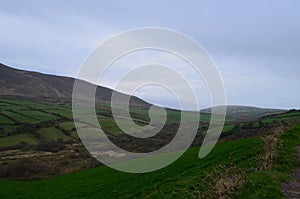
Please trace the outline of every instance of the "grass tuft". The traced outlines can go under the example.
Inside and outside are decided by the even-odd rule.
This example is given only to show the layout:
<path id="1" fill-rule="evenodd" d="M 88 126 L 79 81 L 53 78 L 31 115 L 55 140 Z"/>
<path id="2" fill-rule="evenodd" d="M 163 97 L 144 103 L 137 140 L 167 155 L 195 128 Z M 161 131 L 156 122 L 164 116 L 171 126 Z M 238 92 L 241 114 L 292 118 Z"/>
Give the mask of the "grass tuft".
<path id="1" fill-rule="evenodd" d="M 277 154 L 277 149 L 282 146 L 282 142 L 280 139 L 281 134 L 284 132 L 284 127 L 281 126 L 281 127 L 274 128 L 271 132 L 271 134 L 268 134 L 262 137 L 263 143 L 262 151 L 260 156 L 258 160 L 259 166 L 259 170 L 264 171 L 271 169 L 274 164 L 276 160 Z"/>
<path id="2" fill-rule="evenodd" d="M 240 168 L 233 162 L 231 165 L 227 166 L 222 164 L 217 167 L 211 172 L 207 174 L 206 178 L 204 178 L 201 184 L 202 190 L 205 190 L 201 193 L 199 190 L 195 191 L 194 198 L 197 199 L 224 199 L 231 198 L 238 195 L 240 190 L 248 183 L 248 179 L 245 174 L 245 171 L 241 168 Z"/>

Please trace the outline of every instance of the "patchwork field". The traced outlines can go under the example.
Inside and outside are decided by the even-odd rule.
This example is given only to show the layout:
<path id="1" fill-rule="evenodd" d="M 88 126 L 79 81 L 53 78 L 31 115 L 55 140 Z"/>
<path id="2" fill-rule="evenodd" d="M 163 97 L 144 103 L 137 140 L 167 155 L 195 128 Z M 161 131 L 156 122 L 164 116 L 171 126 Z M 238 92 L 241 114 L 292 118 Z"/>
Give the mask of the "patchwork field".
<path id="1" fill-rule="evenodd" d="M 11 140 L 19 134 L 26 134 L 41 141 L 50 139 L 54 140 L 61 139 L 64 141 L 72 140 L 78 143 L 78 138 L 73 120 L 72 112 L 70 103 L 62 102 L 37 102 L 13 98 L 11 99 L 0 99 L 0 149 L 10 148 L 15 148 L 19 145 L 18 141 L 26 143 L 30 145 L 35 145 L 39 142 L 33 142 L 26 140 L 21 140 L 17 139 L 13 142 L 5 142 L 6 136 L 14 136 Z M 241 129 L 252 129 L 271 126 L 276 123 L 280 123 L 284 122 L 289 123 L 299 119 L 300 115 L 299 111 L 282 113 L 282 111 L 269 109 L 257 109 L 245 110 L 240 107 L 234 107 L 233 110 L 229 109 L 228 112 L 231 116 L 227 116 L 225 125 L 222 131 L 228 135 L 233 134 Z M 114 136 L 123 135 L 123 133 L 114 120 L 110 109 L 110 105 L 106 104 L 98 104 L 96 108 L 100 125 L 107 134 Z M 141 126 L 146 126 L 149 122 L 148 110 L 133 107 L 130 111 L 131 116 L 135 123 Z M 167 123 L 171 131 L 174 131 L 175 126 L 179 123 L 181 116 L 180 111 L 167 109 Z M 210 115 L 207 110 L 200 113 L 199 130 L 199 134 L 205 134 L 210 120 Z M 121 124 L 130 128 L 129 118 L 121 118 Z M 124 107 L 120 105 L 113 107 L 120 111 L 124 111 Z M 193 122 L 194 118 L 192 115 L 187 122 Z M 242 120 L 240 116 L 249 116 L 246 120 Z M 260 120 L 255 119 L 260 115 L 264 115 Z M 156 127 L 148 126 L 149 130 Z M 267 116 L 268 110 L 271 116 Z M 81 125 L 85 129 L 85 123 Z M 246 110 L 250 111 L 247 115 Z"/>
<path id="2" fill-rule="evenodd" d="M 90 156 L 82 144 L 77 134 L 74 123 L 70 104 L 63 102 L 34 102 L 18 99 L 0 99 L 0 178 L 9 180 L 0 180 L 0 198 L 92 198 L 199 198 L 199 193 L 209 194 L 209 187 L 206 191 L 204 180 L 217 171 L 224 169 L 238 168 L 242 171 L 246 184 L 233 194 L 236 198 L 248 198 L 281 197 L 280 183 L 287 180 L 291 170 L 297 164 L 292 162 L 295 157 L 294 146 L 300 145 L 300 125 L 296 126 L 284 133 L 281 137 L 283 144 L 278 150 L 277 162 L 269 171 L 260 170 L 260 160 L 264 143 L 262 137 L 271 133 L 274 128 L 284 127 L 288 128 L 300 122 L 300 111 L 293 110 L 284 112 L 264 111 L 260 109 L 249 114 L 233 112 L 228 116 L 219 142 L 210 154 L 202 160 L 198 158 L 199 147 L 207 130 L 210 118 L 210 113 L 201 113 L 200 117 L 198 133 L 192 146 L 182 157 L 173 164 L 159 171 L 143 174 L 129 174 L 116 171 L 104 166 Z M 123 133 L 114 120 L 109 105 L 103 104 L 97 104 L 97 114 L 100 125 L 113 142 L 126 149 L 141 151 L 150 151 L 162 146 L 170 141 L 176 132 L 181 117 L 179 111 L 167 109 L 167 121 L 159 136 L 152 137 L 150 142 L 143 142 L 143 144 Z M 129 111 L 136 125 L 144 126 L 149 123 L 148 110 L 133 108 Z M 83 123 L 79 123 L 78 127 L 84 130 L 86 136 L 93 136 L 93 127 Z M 129 118 L 121 118 L 121 124 L 130 127 Z M 123 111 L 125 107 L 117 106 L 118 111 Z M 16 181 L 18 180 L 36 180 L 28 182 Z M 185 122 L 193 122 L 192 116 Z M 100 143 L 96 147 L 106 147 Z M 156 127 L 148 126 L 149 130 Z"/>

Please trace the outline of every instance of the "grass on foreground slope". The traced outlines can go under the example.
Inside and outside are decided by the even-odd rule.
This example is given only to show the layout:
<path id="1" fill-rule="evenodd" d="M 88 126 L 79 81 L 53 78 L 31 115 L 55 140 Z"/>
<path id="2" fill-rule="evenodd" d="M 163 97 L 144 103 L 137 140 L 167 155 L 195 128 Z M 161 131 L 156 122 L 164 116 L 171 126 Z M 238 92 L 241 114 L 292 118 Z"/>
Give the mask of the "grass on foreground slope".
<path id="1" fill-rule="evenodd" d="M 262 142 L 260 137 L 236 140 L 217 144 L 211 153 L 203 159 L 198 159 L 198 154 L 199 148 L 193 148 L 187 151 L 181 158 L 171 165 L 158 171 L 144 174 L 130 174 L 116 171 L 104 166 L 75 173 L 39 181 L 24 182 L 16 181 L 0 181 L 0 198 L 192 198 L 203 178 L 216 167 L 221 164 L 231 164 L 231 157 L 233 157 L 238 167 L 245 170 L 248 179 L 248 183 L 240 192 L 238 198 L 283 198 L 280 189 L 280 184 L 288 179 L 293 167 L 298 166 L 294 161 L 296 155 L 295 146 L 300 145 L 300 124 L 281 135 L 282 146 L 278 151 L 277 162 L 272 169 L 265 171 L 258 171 L 254 169 L 257 167 L 257 159 L 261 151 Z"/>
<path id="2" fill-rule="evenodd" d="M 166 196 L 172 195 L 172 198 L 182 198 L 185 196 L 189 198 L 193 195 L 193 190 L 197 188 L 197 183 L 200 183 L 202 178 L 213 169 L 214 165 L 230 163 L 230 155 L 234 153 L 235 158 L 241 167 L 251 168 L 255 166 L 256 154 L 259 152 L 260 140 L 255 138 L 243 139 L 230 142 L 219 143 L 208 156 L 203 159 L 198 158 L 199 148 L 193 148 L 187 151 L 181 158 L 171 165 L 158 171 L 144 174 L 130 174 L 116 171 L 107 167 L 100 167 L 62 176 L 52 178 L 40 181 L 25 182 L 15 181 L 0 181 L 0 198 L 136 198 L 162 198 L 164 194 Z"/>
<path id="3" fill-rule="evenodd" d="M 300 162 L 296 161 L 298 155 L 295 147 L 300 145 L 300 125 L 298 124 L 281 135 L 280 138 L 282 145 L 277 151 L 276 160 L 275 164 L 270 170 L 264 171 L 259 171 L 250 173 L 248 177 L 252 185 L 248 184 L 240 198 L 249 198 L 253 199 L 258 198 L 284 198 L 281 192 L 281 184 L 286 181 L 290 179 L 293 168 L 300 167 Z"/>

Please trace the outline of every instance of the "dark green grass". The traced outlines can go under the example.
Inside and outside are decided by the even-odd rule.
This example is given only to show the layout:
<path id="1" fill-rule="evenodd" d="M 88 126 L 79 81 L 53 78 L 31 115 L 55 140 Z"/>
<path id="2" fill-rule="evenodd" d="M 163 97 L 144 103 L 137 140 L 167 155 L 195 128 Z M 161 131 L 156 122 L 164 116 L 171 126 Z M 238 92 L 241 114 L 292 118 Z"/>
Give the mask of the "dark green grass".
<path id="1" fill-rule="evenodd" d="M 26 116 L 31 117 L 39 121 L 54 120 L 59 118 L 60 117 L 47 113 L 36 110 L 23 110 L 21 113 Z"/>
<path id="2" fill-rule="evenodd" d="M 300 119 L 300 111 L 295 112 L 287 113 L 286 113 L 275 116 L 268 118 L 263 119 L 262 121 L 265 123 L 271 123 L 275 121 L 277 122 L 281 122 L 283 121 L 288 122 L 295 121 Z"/>
<path id="3" fill-rule="evenodd" d="M 4 116 L 0 115 L 0 124 L 13 124 L 14 122 L 8 118 Z"/>
<path id="4" fill-rule="evenodd" d="M 39 140 L 35 136 L 31 134 L 25 133 L 26 134 L 21 134 L 9 136 L 8 137 L 0 138 L 0 147 L 4 147 L 13 146 L 19 144 L 21 142 L 25 142 L 30 145 L 35 145 L 39 143 Z"/>
<path id="5" fill-rule="evenodd" d="M 224 125 L 222 132 L 227 132 L 234 128 L 235 125 L 229 125 L 231 124 L 227 125 Z"/>
<path id="6" fill-rule="evenodd" d="M 282 135 L 283 145 L 278 152 L 277 164 L 269 171 L 255 171 L 254 169 L 257 165 L 256 161 L 261 147 L 261 139 L 258 137 L 238 140 L 229 142 L 225 142 L 217 144 L 211 153 L 203 159 L 198 159 L 198 147 L 190 149 L 178 160 L 174 163 L 167 167 L 158 171 L 144 174 L 129 174 L 113 170 L 105 166 L 56 177 L 44 180 L 27 182 L 13 181 L 0 181 L 0 198 L 165 198 L 191 198 L 204 176 L 219 164 L 230 164 L 233 158 L 239 167 L 247 170 L 247 175 L 249 179 L 247 186 L 243 189 L 238 198 L 283 198 L 280 189 L 280 184 L 288 179 L 293 168 L 298 165 L 293 161 L 296 157 L 295 146 L 300 145 L 300 124 Z"/>
<path id="7" fill-rule="evenodd" d="M 261 141 L 259 137 L 219 143 L 208 156 L 203 159 L 198 158 L 199 147 L 190 149 L 177 161 L 171 165 L 161 170 L 145 174 L 130 174 L 116 171 L 104 166 L 75 173 L 39 181 L 26 182 L 14 181 L 0 181 L 0 198 L 165 198 L 191 198 L 194 192 L 205 175 L 216 167 L 221 164 L 229 164 L 233 158 L 240 167 L 247 169 L 247 175 L 250 181 L 241 194 L 241 198 L 277 198 L 281 197 L 280 188 L 280 183 L 287 179 L 292 169 L 296 164 L 292 162 L 296 155 L 294 148 L 296 145 L 300 145 L 300 139 L 299 135 L 300 127 L 298 126 L 287 132 L 282 137 L 284 145 L 279 152 L 278 163 L 272 170 L 263 172 L 254 170 L 257 165 L 256 158 L 260 151 Z M 48 112 L 56 117 L 72 118 L 72 112 L 71 107 L 39 104 L 14 101 L 15 105 L 15 110 L 20 110 L 34 107 Z M 60 129 L 52 127 L 53 128 L 45 128 L 39 131 L 43 139 L 54 139 L 61 138 L 64 140 L 73 139 L 62 133 Z M 120 132 L 111 118 L 103 116 L 100 117 L 106 120 L 105 125 L 110 133 L 115 134 Z M 169 109 L 170 120 L 176 122 L 180 117 L 179 113 Z M 69 131 L 73 128 L 72 122 L 61 123 L 59 120 L 59 127 Z M 134 112 L 142 118 L 148 115 L 148 111 L 136 109 Z M 31 118 L 16 114 L 16 120 L 24 122 L 27 118 L 32 123 Z M 1 143 L 16 144 L 22 140 L 18 139 L 9 140 L 5 140 Z M 268 119 L 271 123 L 274 118 L 279 121 L 285 119 L 285 114 Z M 290 118 L 300 118 L 300 113 L 286 114 Z M 211 117 L 207 114 L 201 114 L 203 121 L 208 121 Z M 228 124 L 223 131 L 230 130 L 233 126 Z M 102 112 L 106 112 L 105 105 Z M 12 103 L 13 99 L 7 102 Z M 10 139 L 17 138 L 12 136 Z"/>
<path id="8" fill-rule="evenodd" d="M 0 102 L 2 104 L 7 105 L 11 107 L 27 108 L 40 109 L 45 108 L 51 106 L 55 106 L 49 103 L 41 103 L 33 101 L 17 99 L 11 98 L 13 99 L 1 99 Z"/>
<path id="9" fill-rule="evenodd" d="M 23 122 L 32 123 L 36 123 L 40 122 L 36 119 L 22 115 L 18 113 L 16 113 L 9 111 L 2 111 L 0 112 L 7 116 L 11 118 L 20 123 L 25 123 Z"/>
<path id="10" fill-rule="evenodd" d="M 66 108 L 60 107 L 61 108 L 57 108 L 45 109 L 43 110 L 49 113 L 54 114 L 54 115 L 57 114 L 61 116 L 66 118 L 71 119 L 73 118 L 72 112 L 72 108 L 70 107 Z"/>
<path id="11" fill-rule="evenodd" d="M 41 103 L 32 101 L 15 99 L 2 99 L 1 98 L 0 103 L 4 105 L 5 106 L 1 106 L 1 109 L 6 110 L 13 110 L 17 112 L 21 112 L 21 114 L 24 109 L 25 111 L 25 115 L 27 111 L 29 115 L 35 116 L 39 117 L 39 115 L 45 114 L 43 118 L 47 119 L 48 118 L 52 119 L 58 114 L 62 115 L 63 117 L 72 118 L 72 111 L 71 106 L 61 105 L 56 105 L 53 103 Z M 43 113 L 44 111 L 50 113 L 50 115 L 45 115 L 48 113 Z M 32 114 L 30 114 L 30 111 L 32 111 Z M 51 117 L 51 114 L 55 114 L 53 115 Z"/>
<path id="12" fill-rule="evenodd" d="M 75 126 L 73 121 L 66 121 L 68 122 L 63 122 L 59 124 L 60 127 L 69 132 L 70 131 L 75 130 Z"/>
<path id="13" fill-rule="evenodd" d="M 10 133 L 10 135 L 13 131 L 14 133 L 14 130 L 21 127 L 22 126 L 16 125 L 12 124 L 14 125 L 1 125 L 2 130 L 3 128 L 3 133 Z"/>
<path id="14" fill-rule="evenodd" d="M 203 159 L 198 158 L 199 148 L 193 148 L 187 151 L 179 160 L 167 167 L 158 171 L 144 174 L 130 174 L 116 171 L 104 166 L 75 173 L 39 181 L 28 182 L 12 181 L 0 181 L 0 198 L 161 198 L 164 196 L 172 196 L 172 198 L 190 198 L 198 184 L 207 172 L 211 171 L 214 165 L 230 163 L 232 154 L 241 167 L 253 167 L 255 164 L 255 160 L 260 144 L 260 140 L 255 138 L 245 139 L 229 142 L 219 143 L 208 156 Z"/>
<path id="15" fill-rule="evenodd" d="M 68 136 L 62 133 L 63 132 L 59 129 L 54 127 L 50 127 L 48 128 L 43 128 L 38 131 L 38 132 L 41 136 L 43 139 L 48 140 L 52 140 L 63 139 L 61 140 L 66 141 L 72 139 Z"/>
<path id="16" fill-rule="evenodd" d="M 289 179 L 291 175 L 293 169 L 300 166 L 300 163 L 296 161 L 297 157 L 297 153 L 295 147 L 300 145 L 300 125 L 296 125 L 281 136 L 282 143 L 282 147 L 280 147 L 278 151 L 276 164 L 271 170 L 267 171 L 261 171 L 253 172 L 249 174 L 249 179 L 251 183 L 248 184 L 240 198 L 249 198 L 253 199 L 258 198 L 283 198 L 281 191 L 281 184 Z"/>
<path id="17" fill-rule="evenodd" d="M 6 106 L 10 106 L 8 105 L 10 104 L 4 103 L 0 101 L 0 107 L 3 108 Z"/>

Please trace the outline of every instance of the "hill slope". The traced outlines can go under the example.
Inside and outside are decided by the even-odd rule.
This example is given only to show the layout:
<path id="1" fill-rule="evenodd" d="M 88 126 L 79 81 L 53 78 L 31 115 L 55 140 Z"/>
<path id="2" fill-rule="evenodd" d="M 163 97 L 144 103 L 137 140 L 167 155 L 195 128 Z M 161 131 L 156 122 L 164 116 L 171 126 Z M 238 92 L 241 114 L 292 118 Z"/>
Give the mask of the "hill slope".
<path id="1" fill-rule="evenodd" d="M 42 73 L 20 70 L 9 67 L 0 63 L 0 96 L 14 96 L 27 98 L 39 100 L 63 100 L 70 101 L 72 97 L 73 85 L 75 80 L 74 78 L 43 74 Z M 96 94 L 96 101 L 99 103 L 106 103 L 110 102 L 111 97 L 113 90 L 104 87 L 98 86 Z M 148 103 L 136 97 L 131 97 L 131 103 L 136 106 L 144 106 L 148 107 L 150 105 Z"/>
<path id="2" fill-rule="evenodd" d="M 300 124 L 285 132 L 281 137 L 283 144 L 278 150 L 277 163 L 271 170 L 265 171 L 259 171 L 252 168 L 257 167 L 257 159 L 261 151 L 262 141 L 259 137 L 237 140 L 229 142 L 218 143 L 210 154 L 202 160 L 198 158 L 198 148 L 189 149 L 182 157 L 171 165 L 163 169 L 154 172 L 143 174 L 132 174 L 120 172 L 109 168 L 105 166 L 43 180 L 28 182 L 0 180 L 0 198 L 197 198 L 195 196 L 204 177 L 210 172 L 215 169 L 218 164 L 230 165 L 233 157 L 238 167 L 244 169 L 244 174 L 249 180 L 246 186 L 239 193 L 237 198 L 282 198 L 282 194 L 280 191 L 280 183 L 286 181 L 290 172 L 293 167 L 297 166 L 293 161 L 296 156 L 295 146 L 299 145 L 300 131 Z"/>
<path id="3" fill-rule="evenodd" d="M 170 198 L 173 196 L 176 198 L 191 198 L 192 192 L 188 187 L 194 187 L 204 178 L 205 174 L 213 169 L 212 165 L 229 162 L 229 155 L 239 147 L 239 151 L 235 151 L 238 158 L 247 159 L 246 163 L 250 167 L 255 165 L 254 158 L 259 146 L 256 139 L 247 139 L 233 142 L 236 144 L 228 143 L 221 143 L 216 146 L 211 154 L 203 159 L 199 159 L 197 155 L 199 148 L 190 149 L 185 155 L 173 164 L 161 170 L 144 174 L 132 174 L 120 172 L 109 168 L 105 166 L 56 177 L 40 181 L 27 182 L 13 181 L 4 181 L 0 180 L 1 189 L 0 198 L 17 198 L 21 197 L 26 198 L 98 198 L 163 198 L 164 194 Z M 171 194 L 174 189 L 177 193 Z"/>
<path id="4" fill-rule="evenodd" d="M 62 100 L 71 101 L 72 96 L 73 86 L 75 80 L 74 78 L 51 75 L 35 72 L 15 69 L 0 63 L 0 96 L 13 96 L 34 99 L 37 101 L 45 100 L 49 101 Z M 285 110 L 273 109 L 267 109 L 254 107 L 244 106 L 227 106 L 227 116 L 243 120 L 254 119 L 267 115 L 280 113 L 285 112 Z M 98 86 L 96 93 L 96 103 L 110 103 L 110 101 L 113 90 L 104 87 Z M 133 106 L 145 107 L 149 108 L 150 104 L 139 98 L 134 96 L 132 96 L 130 101 Z M 211 110 L 210 108 L 201 110 L 202 113 L 210 114 Z M 121 94 L 120 98 L 121 97 L 126 95 Z"/>
<path id="5" fill-rule="evenodd" d="M 235 105 L 237 106 L 227 106 L 227 116 L 232 117 L 238 119 L 244 120 L 248 120 L 257 119 L 263 116 L 265 116 L 283 113 L 287 111 L 287 110 L 276 109 L 262 108 L 247 106 L 239 106 Z M 201 110 L 201 113 L 205 113 L 210 114 L 211 112 L 211 108 L 207 108 L 209 109 L 205 109 Z M 216 109 L 220 108 L 224 108 L 221 106 L 217 107 L 216 108 Z"/>

